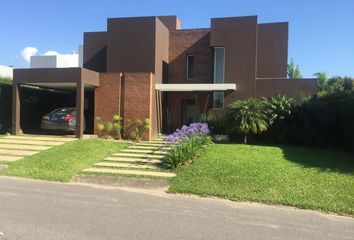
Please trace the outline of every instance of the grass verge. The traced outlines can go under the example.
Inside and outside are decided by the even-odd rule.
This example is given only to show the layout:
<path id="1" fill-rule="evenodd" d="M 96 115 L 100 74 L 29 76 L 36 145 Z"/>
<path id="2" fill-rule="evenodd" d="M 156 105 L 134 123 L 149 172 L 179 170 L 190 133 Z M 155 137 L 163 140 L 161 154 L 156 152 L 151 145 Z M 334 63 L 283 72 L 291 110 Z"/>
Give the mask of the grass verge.
<path id="1" fill-rule="evenodd" d="M 256 146 L 233 144 L 214 144 L 209 147 L 206 152 L 191 165 L 179 169 L 177 176 L 171 180 L 170 192 L 175 192 L 193 194 L 204 196 L 215 196 L 237 201 L 252 201 L 270 204 L 277 204 L 293 206 L 306 209 L 312 209 L 354 216 L 354 154 L 338 151 L 287 146 L 283 147 Z"/>
<path id="2" fill-rule="evenodd" d="M 2 173 L 2 175 L 24 177 L 54 181 L 67 182 L 71 180 L 73 176 L 80 172 L 82 169 L 91 167 L 95 163 L 101 161 L 106 157 L 118 152 L 128 144 L 126 144 L 111 140 L 91 139 L 82 139 L 51 148 L 34 155 L 25 157 L 21 160 L 9 163 L 9 168 Z"/>

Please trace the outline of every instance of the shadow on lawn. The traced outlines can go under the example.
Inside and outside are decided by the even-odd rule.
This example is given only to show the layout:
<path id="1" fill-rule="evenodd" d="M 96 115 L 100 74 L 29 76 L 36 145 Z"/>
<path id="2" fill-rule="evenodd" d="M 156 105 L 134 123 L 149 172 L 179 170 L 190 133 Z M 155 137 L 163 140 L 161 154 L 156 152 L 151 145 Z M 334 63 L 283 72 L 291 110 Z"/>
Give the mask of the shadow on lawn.
<path id="1" fill-rule="evenodd" d="M 350 174 L 354 174 L 354 154 L 352 153 L 341 150 L 337 150 L 316 148 L 303 147 L 289 146 L 276 146 L 282 149 L 284 156 L 286 160 L 300 164 L 304 166 L 304 167 L 317 168 L 324 171 L 333 172 L 338 172 Z"/>
<path id="2" fill-rule="evenodd" d="M 255 146 L 276 147 L 281 149 L 283 153 L 284 159 L 302 165 L 306 168 L 317 168 L 323 171 L 330 172 L 338 172 L 343 173 L 350 174 L 354 175 L 354 153 L 343 150 L 330 149 L 305 147 L 296 146 L 276 145 L 255 143 L 249 146 Z M 234 144 L 237 142 L 222 142 L 222 144 Z M 238 144 L 242 144 L 239 141 Z"/>

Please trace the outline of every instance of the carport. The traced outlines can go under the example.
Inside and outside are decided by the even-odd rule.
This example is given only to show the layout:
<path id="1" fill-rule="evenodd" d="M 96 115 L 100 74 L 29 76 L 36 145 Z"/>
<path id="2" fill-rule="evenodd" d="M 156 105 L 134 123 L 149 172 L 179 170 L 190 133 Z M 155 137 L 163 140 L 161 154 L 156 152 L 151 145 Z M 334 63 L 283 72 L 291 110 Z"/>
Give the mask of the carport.
<path id="1" fill-rule="evenodd" d="M 83 68 L 40 68 L 36 69 L 15 69 L 14 72 L 12 94 L 12 135 L 18 135 L 20 130 L 20 85 L 28 85 L 63 90 L 76 90 L 76 137 L 82 138 L 84 129 L 84 95 L 85 89 L 91 89 L 99 86 L 99 73 Z"/>

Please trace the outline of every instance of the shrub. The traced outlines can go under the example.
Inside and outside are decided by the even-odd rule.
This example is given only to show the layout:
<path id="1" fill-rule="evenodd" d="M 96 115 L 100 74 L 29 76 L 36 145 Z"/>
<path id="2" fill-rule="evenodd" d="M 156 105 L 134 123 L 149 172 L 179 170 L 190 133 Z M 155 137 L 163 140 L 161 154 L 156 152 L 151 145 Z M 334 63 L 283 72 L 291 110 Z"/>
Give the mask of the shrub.
<path id="1" fill-rule="evenodd" d="M 122 118 L 118 115 L 114 115 L 111 122 L 104 122 L 100 117 L 96 117 L 95 122 L 95 127 L 97 131 L 98 136 L 101 138 L 111 138 L 120 139 L 121 137 L 122 123 L 121 125 Z"/>
<path id="2" fill-rule="evenodd" d="M 203 123 L 207 123 L 209 127 L 211 134 L 225 134 L 227 130 L 227 126 L 225 116 L 225 112 L 223 111 L 214 112 L 212 111 L 207 111 L 209 112 L 202 113 L 200 117 L 200 121 Z"/>
<path id="3" fill-rule="evenodd" d="M 141 141 L 143 136 L 146 132 L 151 126 L 150 119 L 146 118 L 148 119 L 143 120 L 143 121 L 139 119 L 135 120 L 132 124 L 129 120 L 128 123 L 129 124 L 130 122 L 130 126 L 128 128 L 128 135 L 131 140 L 136 141 Z"/>
<path id="4" fill-rule="evenodd" d="M 312 146 L 328 147 L 330 146 L 343 147 L 350 150 L 354 150 L 354 143 L 353 139 L 354 133 L 354 93 L 343 92 L 339 93 L 328 94 L 320 97 L 315 96 L 294 106 L 289 115 L 285 116 L 283 120 L 274 123 L 267 134 L 269 138 L 266 140 L 269 140 L 281 143 L 305 145 Z"/>
<path id="5" fill-rule="evenodd" d="M 243 140 L 246 145 L 247 143 L 249 133 L 255 134 L 259 134 L 264 131 L 268 129 L 269 124 L 267 121 L 267 111 L 266 109 L 267 105 L 262 100 L 258 99 L 250 99 L 243 100 L 239 100 L 234 102 L 228 106 L 228 112 L 229 118 L 232 126 L 232 131 L 243 134 Z"/>
<path id="6" fill-rule="evenodd" d="M 113 134 L 115 139 L 121 139 L 122 125 L 122 117 L 118 115 L 114 115 L 112 119 L 113 128 L 114 132 Z"/>
<path id="7" fill-rule="evenodd" d="M 173 133 L 163 139 L 174 144 L 173 148 L 169 151 L 163 159 L 165 165 L 171 169 L 175 169 L 179 166 L 183 165 L 189 161 L 192 161 L 199 154 L 203 147 L 212 142 L 209 135 L 210 132 L 206 123 L 193 123 L 188 126 L 184 125 L 181 129 L 178 129 Z"/>

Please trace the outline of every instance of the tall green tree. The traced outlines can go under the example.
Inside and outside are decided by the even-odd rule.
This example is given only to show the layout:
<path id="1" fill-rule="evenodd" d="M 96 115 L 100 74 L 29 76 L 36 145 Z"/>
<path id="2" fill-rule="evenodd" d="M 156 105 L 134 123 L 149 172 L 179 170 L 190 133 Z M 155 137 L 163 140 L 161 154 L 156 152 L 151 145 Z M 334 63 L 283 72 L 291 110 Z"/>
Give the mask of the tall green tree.
<path id="1" fill-rule="evenodd" d="M 290 62 L 287 67 L 288 78 L 303 78 L 302 74 L 301 73 L 300 68 L 298 64 L 295 65 L 295 63 L 292 57 L 290 61 Z"/>
<path id="2" fill-rule="evenodd" d="M 245 100 L 240 100 L 236 101 L 229 105 L 228 110 L 232 121 L 234 131 L 243 134 L 243 140 L 246 145 L 248 142 L 248 135 L 251 133 L 255 134 L 259 134 L 264 131 L 268 129 L 267 117 L 266 113 L 265 108 L 266 107 L 262 101 L 258 99 L 247 99 Z"/>

